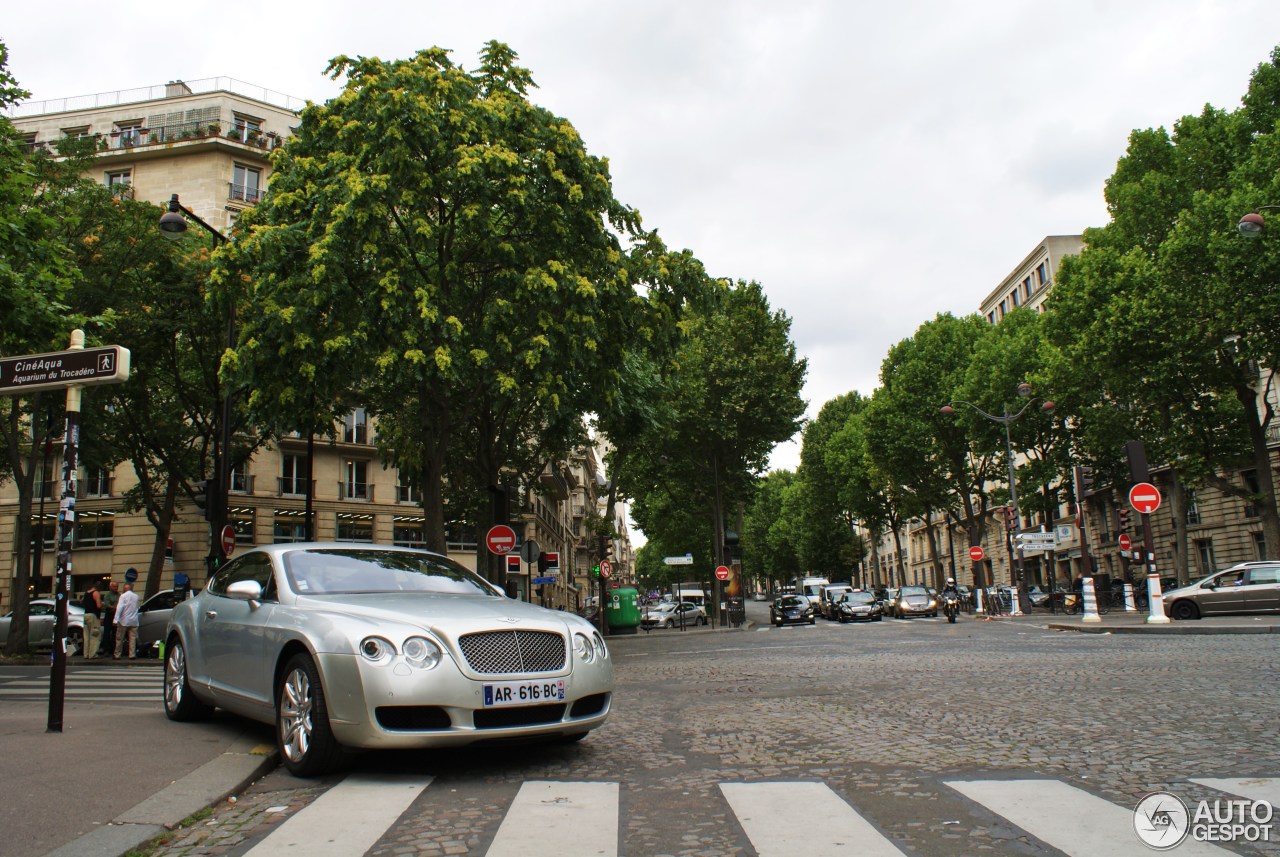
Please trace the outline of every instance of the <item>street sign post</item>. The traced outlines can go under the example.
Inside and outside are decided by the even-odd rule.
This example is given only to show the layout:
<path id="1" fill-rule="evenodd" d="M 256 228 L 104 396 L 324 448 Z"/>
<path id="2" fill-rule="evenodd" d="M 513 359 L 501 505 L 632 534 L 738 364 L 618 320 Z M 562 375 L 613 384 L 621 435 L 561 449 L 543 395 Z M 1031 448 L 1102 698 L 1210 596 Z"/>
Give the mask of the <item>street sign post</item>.
<path id="1" fill-rule="evenodd" d="M 1024 552 L 1040 552 L 1054 550 L 1056 546 L 1055 534 L 1051 533 L 1029 532 L 1023 532 L 1015 535 L 1015 547 Z"/>
<path id="2" fill-rule="evenodd" d="M 520 551 L 521 559 L 530 564 L 536 561 L 541 553 L 540 547 L 536 541 L 532 539 L 528 539 L 522 545 Z"/>
<path id="3" fill-rule="evenodd" d="M 669 556 L 664 558 L 664 564 L 669 565 L 693 565 L 693 558 L 691 554 L 687 554 L 683 556 Z"/>
<path id="4" fill-rule="evenodd" d="M 974 545 L 969 550 L 969 556 L 972 561 L 977 562 L 981 562 L 985 557 L 985 552 L 982 546 L 978 545 Z"/>
<path id="5" fill-rule="evenodd" d="M 611 565 L 608 559 L 602 559 L 599 564 L 599 571 L 601 579 L 608 579 L 611 575 Z"/>
<path id="6" fill-rule="evenodd" d="M 496 524 L 486 534 L 486 546 L 490 552 L 499 555 L 505 555 L 514 550 L 516 542 L 516 534 L 510 526 L 503 524 Z"/>
<path id="7" fill-rule="evenodd" d="M 1129 502 L 1133 509 L 1141 514 L 1149 514 L 1157 510 L 1161 504 L 1162 497 L 1157 487 L 1148 482 L 1140 482 L 1132 486 L 1129 493 Z"/>

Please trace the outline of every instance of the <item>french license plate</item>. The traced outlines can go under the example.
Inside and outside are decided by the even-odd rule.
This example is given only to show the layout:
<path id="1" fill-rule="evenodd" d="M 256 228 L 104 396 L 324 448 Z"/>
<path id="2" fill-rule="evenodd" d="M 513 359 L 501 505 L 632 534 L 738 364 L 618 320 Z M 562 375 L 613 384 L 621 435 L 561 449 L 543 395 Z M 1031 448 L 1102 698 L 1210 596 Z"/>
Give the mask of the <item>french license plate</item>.
<path id="1" fill-rule="evenodd" d="M 537 704 L 551 702 L 561 702 L 565 700 L 563 680 L 550 680 L 548 681 L 523 681 L 490 683 L 483 686 L 484 707 L 494 707 Z"/>

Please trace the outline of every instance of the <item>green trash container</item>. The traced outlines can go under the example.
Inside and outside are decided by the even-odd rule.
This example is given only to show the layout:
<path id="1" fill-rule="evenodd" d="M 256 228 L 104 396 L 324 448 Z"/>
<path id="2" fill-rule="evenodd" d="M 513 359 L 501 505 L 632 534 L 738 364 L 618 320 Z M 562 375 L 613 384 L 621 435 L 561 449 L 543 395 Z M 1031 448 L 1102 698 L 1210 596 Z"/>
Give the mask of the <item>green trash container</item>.
<path id="1" fill-rule="evenodd" d="M 615 589 L 609 590 L 607 597 L 606 612 L 606 618 L 611 634 L 636 634 L 641 620 L 638 591 L 633 587 L 622 587 Z"/>

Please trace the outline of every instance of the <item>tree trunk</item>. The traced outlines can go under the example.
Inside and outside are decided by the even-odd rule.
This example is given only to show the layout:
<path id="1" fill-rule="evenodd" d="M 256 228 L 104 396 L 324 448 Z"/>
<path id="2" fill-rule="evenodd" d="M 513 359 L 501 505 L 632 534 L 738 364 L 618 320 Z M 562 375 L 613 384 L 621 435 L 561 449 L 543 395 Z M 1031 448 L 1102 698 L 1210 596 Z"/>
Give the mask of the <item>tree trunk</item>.
<path id="1" fill-rule="evenodd" d="M 1252 457 L 1261 496 L 1260 513 L 1266 547 L 1267 556 L 1272 557 L 1280 554 L 1280 512 L 1277 508 L 1277 495 L 1270 453 L 1266 436 L 1266 427 L 1260 414 L 1258 396 L 1253 387 L 1243 383 L 1237 385 L 1235 389 L 1237 396 L 1243 407 L 1245 421 L 1252 448 Z"/>

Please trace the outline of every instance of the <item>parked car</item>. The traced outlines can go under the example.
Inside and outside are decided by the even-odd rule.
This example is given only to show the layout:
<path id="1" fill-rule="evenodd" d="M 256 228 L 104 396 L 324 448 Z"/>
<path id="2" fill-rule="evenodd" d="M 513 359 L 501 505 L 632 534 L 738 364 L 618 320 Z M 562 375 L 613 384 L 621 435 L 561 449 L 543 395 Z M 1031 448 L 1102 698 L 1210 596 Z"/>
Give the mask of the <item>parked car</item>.
<path id="1" fill-rule="evenodd" d="M 703 607 L 689 602 L 663 602 L 658 605 L 644 612 L 641 617 L 641 626 L 650 628 L 657 627 L 672 628 L 682 626 L 708 625 L 708 618 Z"/>
<path id="2" fill-rule="evenodd" d="M 34 649 L 52 649 L 56 619 L 56 602 L 52 599 L 39 598 L 29 601 L 28 618 L 28 645 Z M 83 640 L 84 610 L 80 605 L 68 603 L 68 654 L 79 654 L 83 649 Z M 11 611 L 0 618 L 0 646 L 7 639 L 13 615 Z"/>
<path id="3" fill-rule="evenodd" d="M 154 646 L 163 639 L 172 611 L 179 597 L 175 590 L 169 589 L 160 591 L 143 602 L 139 608 L 139 626 L 137 644 L 139 653 Z"/>
<path id="4" fill-rule="evenodd" d="M 773 625 L 781 627 L 787 624 L 798 624 L 803 623 L 816 624 L 816 614 L 814 606 L 808 597 L 803 595 L 785 595 L 777 598 L 770 604 L 770 620 Z"/>
<path id="5" fill-rule="evenodd" d="M 835 605 L 836 619 L 842 623 L 850 621 L 880 621 L 883 617 L 883 611 L 880 603 L 872 593 L 861 591 L 851 591 L 842 595 Z"/>
<path id="6" fill-rule="evenodd" d="M 499 588 L 443 555 L 409 548 L 351 543 L 285 543 L 253 548 L 218 569 L 200 594 L 175 605 L 166 634 L 163 688 L 164 711 L 171 720 L 188 721 L 208 716 L 214 707 L 274 725 L 282 761 L 295 776 L 312 776 L 340 768 L 349 749 L 459 747 L 488 740 L 579 740 L 606 721 L 613 700 L 614 674 L 607 646 L 596 630 L 581 617 L 508 598 Z"/>
<path id="7" fill-rule="evenodd" d="M 893 602 L 892 615 L 901 620 L 913 616 L 931 616 L 936 617 L 938 613 L 938 602 L 936 598 L 930 596 L 926 588 L 918 586 L 905 586 L 899 590 Z"/>
<path id="8" fill-rule="evenodd" d="M 1280 612 L 1280 562 L 1251 562 L 1238 564 L 1209 576 L 1186 587 L 1176 588 L 1163 594 L 1164 612 L 1172 618 L 1180 620 L 1193 620 L 1209 615 L 1244 613 Z"/>

